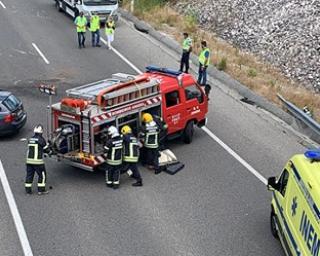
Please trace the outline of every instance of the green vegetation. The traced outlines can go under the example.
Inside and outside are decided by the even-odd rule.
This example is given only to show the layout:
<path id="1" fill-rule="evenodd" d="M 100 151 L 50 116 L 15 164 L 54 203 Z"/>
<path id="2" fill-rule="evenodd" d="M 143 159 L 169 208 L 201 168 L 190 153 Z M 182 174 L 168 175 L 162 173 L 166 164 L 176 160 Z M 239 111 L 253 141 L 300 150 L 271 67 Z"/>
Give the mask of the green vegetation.
<path id="1" fill-rule="evenodd" d="M 221 71 L 225 71 L 227 68 L 227 60 L 226 58 L 222 58 L 218 63 L 217 65 L 217 69 Z"/>
<path id="2" fill-rule="evenodd" d="M 257 71 L 255 69 L 251 68 L 250 68 L 248 72 L 248 76 L 252 78 L 256 77 L 257 75 Z"/>

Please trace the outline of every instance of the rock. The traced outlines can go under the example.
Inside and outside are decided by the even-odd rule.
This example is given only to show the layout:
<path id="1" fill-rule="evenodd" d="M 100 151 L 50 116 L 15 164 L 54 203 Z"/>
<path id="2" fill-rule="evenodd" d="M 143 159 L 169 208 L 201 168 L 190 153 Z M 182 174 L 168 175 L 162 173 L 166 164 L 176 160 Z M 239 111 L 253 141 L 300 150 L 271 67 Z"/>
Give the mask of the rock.
<path id="1" fill-rule="evenodd" d="M 316 79 L 320 70 L 320 0 L 271 0 L 205 0 L 201 1 L 187 0 L 175 1 L 174 8 L 180 12 L 186 14 L 194 13 L 198 15 L 198 19 L 202 27 L 213 30 L 219 36 L 225 40 L 243 49 L 259 55 L 263 59 L 279 67 L 283 72 L 287 76 L 297 80 L 308 88 L 314 87 L 316 91 L 320 90 L 319 82 Z"/>

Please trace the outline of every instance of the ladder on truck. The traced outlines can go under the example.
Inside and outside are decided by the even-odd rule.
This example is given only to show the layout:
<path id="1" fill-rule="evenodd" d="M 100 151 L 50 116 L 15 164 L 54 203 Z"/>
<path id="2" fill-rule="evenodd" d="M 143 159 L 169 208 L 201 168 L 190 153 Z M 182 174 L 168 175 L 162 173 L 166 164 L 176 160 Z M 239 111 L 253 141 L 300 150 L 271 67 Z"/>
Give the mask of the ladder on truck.
<path id="1" fill-rule="evenodd" d="M 106 109 L 106 110 L 135 101 L 155 95 L 159 94 L 159 81 L 156 79 L 150 79 L 149 77 L 141 75 L 140 76 L 136 76 L 120 73 L 112 74 L 112 78 L 103 80 L 78 87 L 70 89 L 66 91 L 68 97 L 75 98 L 79 98 L 90 101 L 92 104 L 96 104 Z"/>
<path id="2" fill-rule="evenodd" d="M 87 153 L 89 154 L 90 152 L 91 139 L 90 136 L 91 132 L 90 131 L 91 127 L 90 126 L 90 117 L 89 117 L 82 115 L 81 120 L 82 130 L 81 134 L 82 138 L 81 146 L 82 148 L 82 152 Z"/>

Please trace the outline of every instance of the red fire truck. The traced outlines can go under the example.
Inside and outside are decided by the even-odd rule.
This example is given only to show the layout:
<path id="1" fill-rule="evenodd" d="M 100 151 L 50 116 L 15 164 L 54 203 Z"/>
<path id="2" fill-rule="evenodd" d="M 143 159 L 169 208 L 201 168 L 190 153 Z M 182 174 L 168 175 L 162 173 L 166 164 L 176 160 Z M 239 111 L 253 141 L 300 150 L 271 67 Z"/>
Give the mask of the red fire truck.
<path id="1" fill-rule="evenodd" d="M 200 127 L 206 124 L 206 115 L 208 111 L 208 100 L 203 89 L 199 86 L 191 75 L 168 69 L 149 66 L 143 74 L 135 76 L 121 73 L 113 74 L 111 78 L 70 89 L 66 91 L 67 96 L 59 102 L 51 105 L 49 113 L 53 132 L 50 137 L 54 151 L 54 155 L 58 160 L 62 160 L 73 166 L 92 171 L 105 161 L 103 146 L 108 128 L 113 125 L 120 129 L 125 125 L 130 125 L 135 134 L 139 133 L 141 114 L 147 112 L 162 118 L 168 124 L 167 138 L 181 136 L 186 143 L 191 143 L 195 125 Z"/>

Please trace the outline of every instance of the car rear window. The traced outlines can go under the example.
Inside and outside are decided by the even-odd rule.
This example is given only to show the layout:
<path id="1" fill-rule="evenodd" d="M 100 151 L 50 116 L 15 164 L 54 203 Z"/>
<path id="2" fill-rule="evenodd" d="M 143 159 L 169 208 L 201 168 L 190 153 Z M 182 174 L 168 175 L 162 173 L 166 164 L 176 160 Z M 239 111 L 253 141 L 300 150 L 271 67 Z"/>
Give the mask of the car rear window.
<path id="1" fill-rule="evenodd" d="M 2 103 L 9 109 L 7 110 L 13 111 L 19 106 L 20 102 L 21 101 L 14 96 L 15 95 L 11 95 L 5 99 Z"/>

